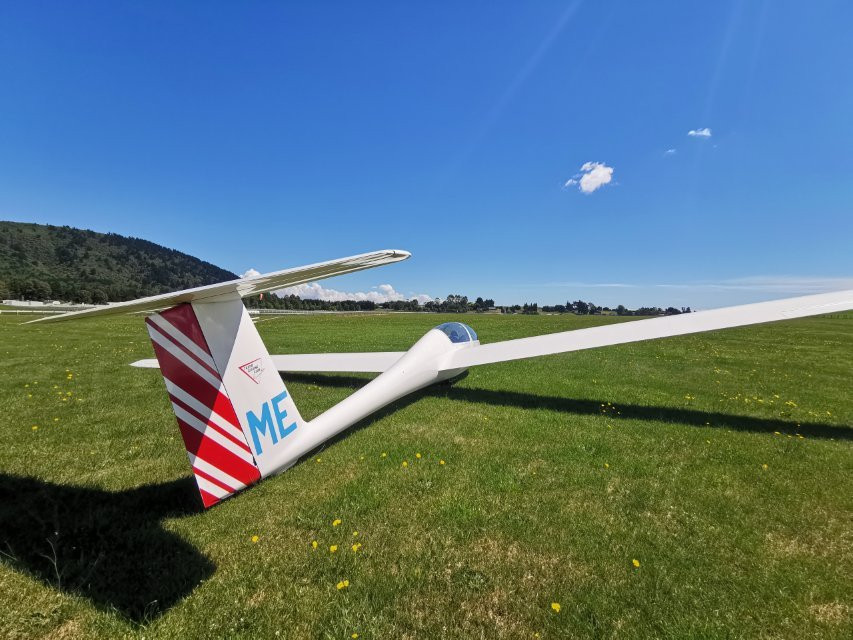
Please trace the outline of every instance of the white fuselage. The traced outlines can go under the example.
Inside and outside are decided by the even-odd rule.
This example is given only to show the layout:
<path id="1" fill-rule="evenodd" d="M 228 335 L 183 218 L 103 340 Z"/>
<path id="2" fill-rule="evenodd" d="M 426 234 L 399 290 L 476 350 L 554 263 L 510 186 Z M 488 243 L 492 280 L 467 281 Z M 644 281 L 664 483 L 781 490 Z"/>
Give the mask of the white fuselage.
<path id="1" fill-rule="evenodd" d="M 444 332 L 432 328 L 417 342 L 392 366 L 369 383 L 339 403 L 306 424 L 293 435 L 294 439 L 273 461 L 274 473 L 284 471 L 305 455 L 332 437 L 389 404 L 411 393 L 437 382 L 450 379 L 464 372 L 465 368 L 446 370 L 445 366 L 449 356 L 459 350 L 479 345 L 477 339 L 454 344 Z"/>

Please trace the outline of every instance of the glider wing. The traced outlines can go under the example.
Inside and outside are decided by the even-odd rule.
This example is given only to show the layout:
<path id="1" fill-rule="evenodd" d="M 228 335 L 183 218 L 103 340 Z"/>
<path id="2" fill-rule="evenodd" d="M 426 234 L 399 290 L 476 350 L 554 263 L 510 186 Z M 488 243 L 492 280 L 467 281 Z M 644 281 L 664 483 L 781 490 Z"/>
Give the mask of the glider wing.
<path id="1" fill-rule="evenodd" d="M 853 289 L 838 292 L 765 302 L 608 325 L 487 344 L 459 350 L 453 354 L 445 368 L 452 369 L 567 352 L 742 326 L 844 311 L 853 309 Z"/>
<path id="2" fill-rule="evenodd" d="M 30 322 L 54 322 L 77 318 L 135 312 L 154 311 L 170 308 L 182 303 L 196 303 L 211 302 L 223 297 L 231 297 L 235 294 L 242 298 L 274 290 L 401 261 L 410 257 L 410 253 L 402 250 L 383 250 L 305 266 L 288 269 L 175 292 L 157 295 L 127 302 L 121 302 L 95 308 L 58 315 L 48 316 Z"/>

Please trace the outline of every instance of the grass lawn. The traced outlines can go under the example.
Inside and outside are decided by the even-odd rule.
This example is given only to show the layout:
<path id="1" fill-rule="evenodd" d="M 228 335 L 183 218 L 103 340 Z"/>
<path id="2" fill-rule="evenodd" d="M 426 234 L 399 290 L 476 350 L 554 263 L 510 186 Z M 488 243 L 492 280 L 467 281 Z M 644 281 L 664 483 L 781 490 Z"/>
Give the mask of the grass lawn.
<path id="1" fill-rule="evenodd" d="M 360 424 L 293 468 L 204 513 L 159 372 L 131 369 L 126 363 L 153 355 L 141 318 L 100 319 L 45 326 L 20 326 L 21 317 L 0 315 L 0 638 L 124 636 L 152 638 L 267 637 L 302 638 L 562 638 L 566 637 L 853 638 L 853 317 L 849 313 L 474 368 L 458 382 L 425 390 Z M 430 327 L 457 316 L 390 314 L 264 317 L 257 326 L 272 353 L 406 349 Z M 468 315 L 463 317 L 486 342 L 619 321 L 609 317 Z M 284 381 L 308 420 L 363 385 L 368 376 L 289 376 Z"/>

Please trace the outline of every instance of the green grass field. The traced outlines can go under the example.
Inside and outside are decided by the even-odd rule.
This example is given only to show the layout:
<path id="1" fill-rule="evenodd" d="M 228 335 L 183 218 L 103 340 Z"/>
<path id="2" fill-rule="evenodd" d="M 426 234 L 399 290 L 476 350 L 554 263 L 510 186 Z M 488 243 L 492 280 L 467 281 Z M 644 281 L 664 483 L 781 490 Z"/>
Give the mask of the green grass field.
<path id="1" fill-rule="evenodd" d="M 291 638 L 651 638 L 850 638 L 853 628 L 853 318 L 849 313 L 476 368 L 456 383 L 426 390 L 362 423 L 293 468 L 204 513 L 159 372 L 131 369 L 126 363 L 153 355 L 140 317 L 21 327 L 19 317 L 0 315 L 0 637 Z M 444 316 L 390 314 L 374 316 L 291 316 L 263 320 L 257 325 L 272 353 L 405 349 Z M 483 343 L 616 321 L 608 318 L 467 315 Z M 368 376 L 285 376 L 285 381 L 305 417 L 310 419 L 364 383 Z"/>

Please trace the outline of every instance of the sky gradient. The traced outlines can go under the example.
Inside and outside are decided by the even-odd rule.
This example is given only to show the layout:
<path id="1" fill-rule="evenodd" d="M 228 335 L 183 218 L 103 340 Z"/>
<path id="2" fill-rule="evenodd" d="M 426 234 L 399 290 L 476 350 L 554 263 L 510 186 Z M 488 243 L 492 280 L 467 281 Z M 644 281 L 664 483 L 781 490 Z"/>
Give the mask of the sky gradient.
<path id="1" fill-rule="evenodd" d="M 403 295 L 480 295 L 504 303 L 559 303 L 580 298 L 602 304 L 713 307 L 853 286 L 853 3 L 843 2 L 765 2 L 489 2 L 443 3 L 21 2 L 0 4 L 0 219 L 67 225 L 146 238 L 236 271 L 267 271 L 383 248 L 402 248 L 414 254 L 406 263 L 321 282 L 322 289 L 369 294 L 385 283 Z"/>

